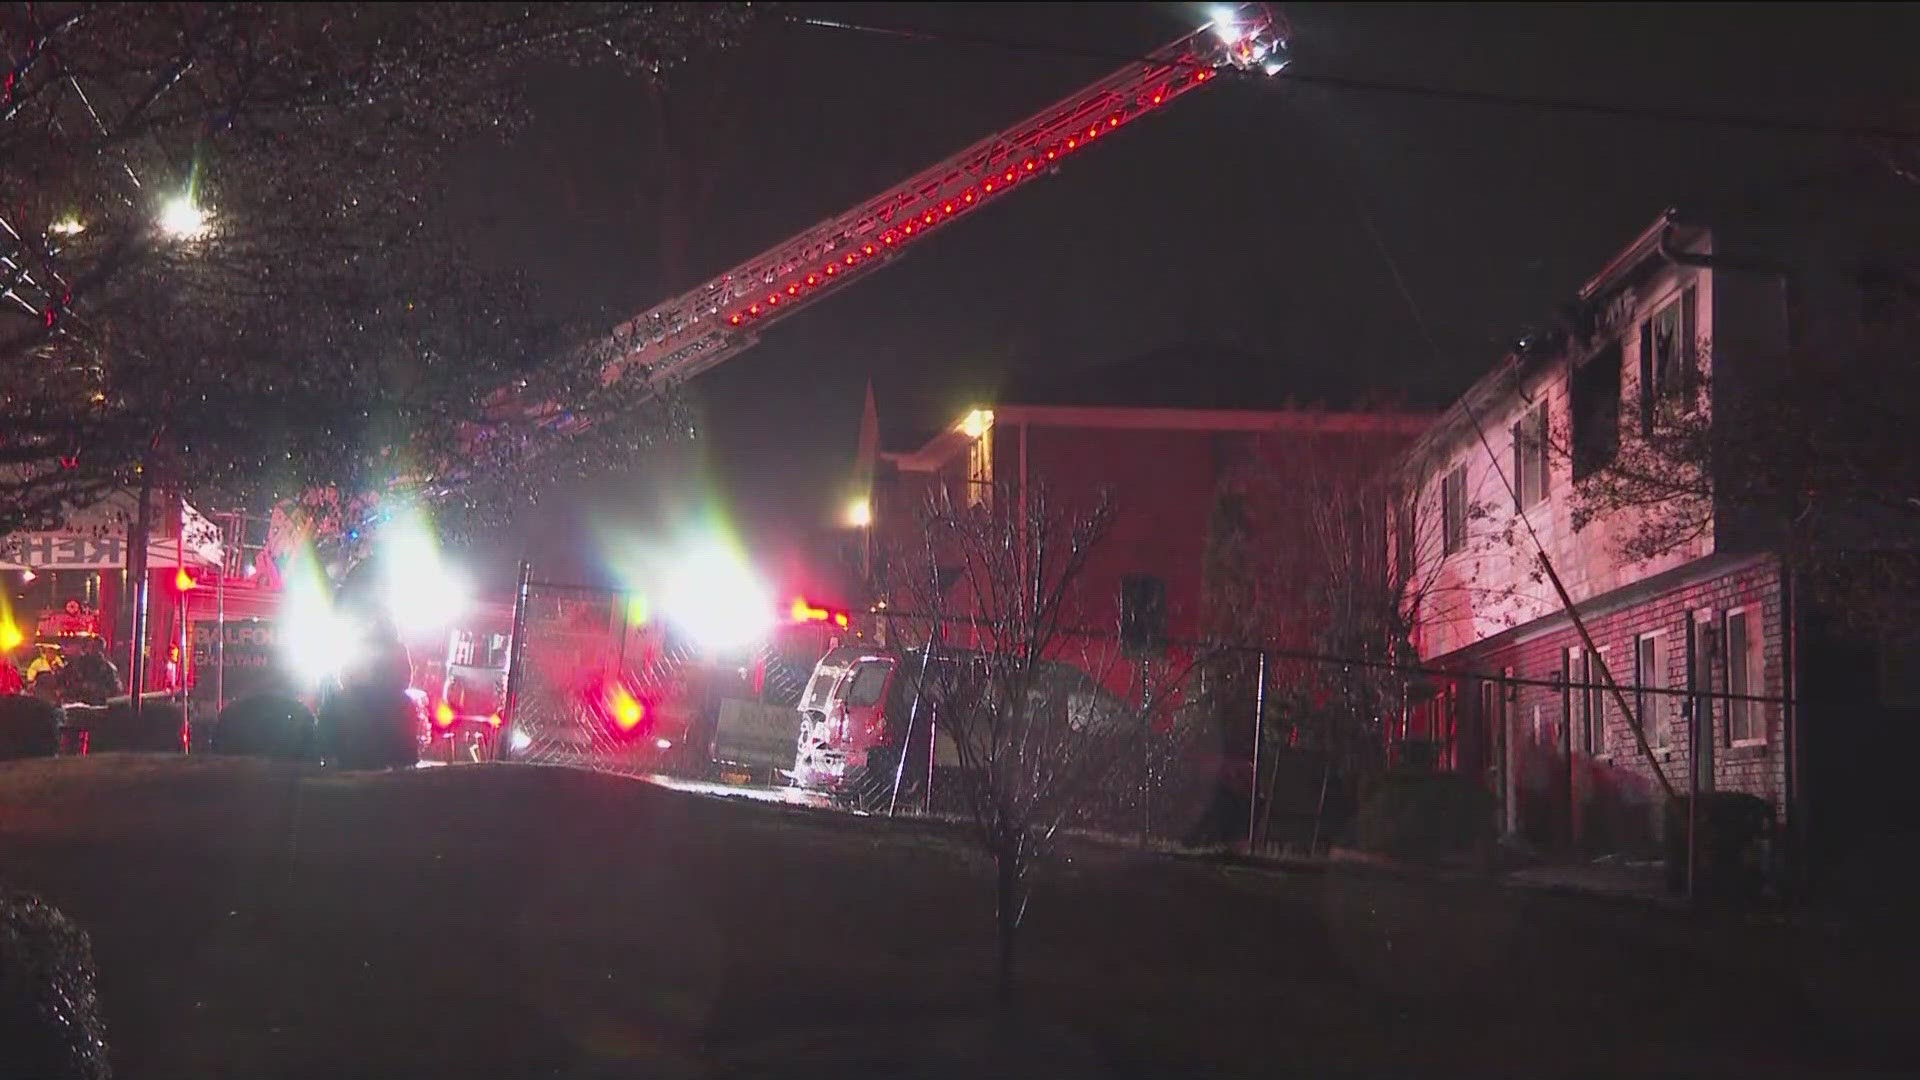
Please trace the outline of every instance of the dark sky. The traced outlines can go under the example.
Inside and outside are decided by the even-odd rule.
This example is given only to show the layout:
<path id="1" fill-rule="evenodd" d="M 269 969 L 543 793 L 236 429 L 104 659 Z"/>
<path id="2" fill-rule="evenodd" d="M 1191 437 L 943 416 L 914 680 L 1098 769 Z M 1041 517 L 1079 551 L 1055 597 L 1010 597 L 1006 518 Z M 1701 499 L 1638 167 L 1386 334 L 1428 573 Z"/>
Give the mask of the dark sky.
<path id="1" fill-rule="evenodd" d="M 890 438 L 952 416 L 1004 378 L 1109 366 L 1168 345 L 1218 345 L 1258 400 L 1344 401 L 1360 390 L 1385 391 L 1417 404 L 1444 404 L 1530 322 L 1542 320 L 1667 204 L 1836 162 L 1849 150 L 1837 140 L 1300 86 L 1282 77 L 1259 84 L 1221 83 L 1178 102 L 1047 180 L 930 237 L 882 273 L 769 330 L 760 346 L 700 379 L 695 390 L 707 418 L 704 445 L 663 457 L 659 477 L 609 477 L 591 501 L 628 508 L 642 525 L 658 520 L 649 491 L 724 500 L 758 536 L 793 538 L 828 522 L 850 468 L 863 385 L 872 379 Z M 737 50 L 681 68 L 667 99 L 668 140 L 644 84 L 593 71 L 548 73 L 535 89 L 536 119 L 510 146 L 485 152 L 453 181 L 486 255 L 523 264 L 561 301 L 629 315 L 867 197 L 1109 71 L 1115 64 L 1060 55 L 776 25 Z M 1891 120 L 1920 95 L 1912 52 L 1920 16 L 1913 7 L 1288 4 L 1298 71 L 1516 94 L 1865 123 Z M 1199 4 L 796 5 L 795 10 L 855 21 L 1133 54 L 1153 49 L 1203 21 Z M 1370 215 L 1440 347 L 1434 359 L 1360 214 Z M 572 532 L 574 509 L 542 513 L 537 537 Z"/>

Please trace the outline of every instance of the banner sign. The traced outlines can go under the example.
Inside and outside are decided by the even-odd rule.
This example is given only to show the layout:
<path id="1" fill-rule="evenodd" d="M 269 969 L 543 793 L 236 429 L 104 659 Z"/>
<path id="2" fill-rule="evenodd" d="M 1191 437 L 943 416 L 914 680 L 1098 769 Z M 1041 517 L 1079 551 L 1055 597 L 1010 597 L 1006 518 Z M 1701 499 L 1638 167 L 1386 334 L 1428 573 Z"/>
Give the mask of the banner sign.
<path id="1" fill-rule="evenodd" d="M 22 533 L 0 538 L 0 566 L 8 569 L 73 570 L 119 569 L 126 565 L 126 540 L 120 536 L 96 536 L 56 533 Z"/>

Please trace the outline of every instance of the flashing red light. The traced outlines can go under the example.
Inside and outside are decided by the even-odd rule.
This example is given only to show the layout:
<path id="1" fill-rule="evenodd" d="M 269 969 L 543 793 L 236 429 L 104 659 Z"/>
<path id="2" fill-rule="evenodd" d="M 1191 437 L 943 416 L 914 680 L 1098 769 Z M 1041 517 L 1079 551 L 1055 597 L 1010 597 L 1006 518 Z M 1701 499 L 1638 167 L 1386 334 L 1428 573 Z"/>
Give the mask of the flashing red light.
<path id="1" fill-rule="evenodd" d="M 810 273 L 805 277 L 805 285 L 808 287 L 812 287 L 818 284 L 818 276 Z"/>
<path id="2" fill-rule="evenodd" d="M 757 316 L 760 312 L 759 304 L 752 304 L 747 310 L 747 314 L 751 316 Z"/>
<path id="3" fill-rule="evenodd" d="M 1054 148 L 1049 148 L 1046 152 L 1045 156 L 1048 161 L 1052 161 L 1057 158 L 1059 151 Z"/>
<path id="4" fill-rule="evenodd" d="M 781 298 L 776 294 L 770 294 L 765 302 L 768 307 L 776 306 Z"/>
<path id="5" fill-rule="evenodd" d="M 1151 103 L 1156 106 L 1160 105 L 1164 100 L 1165 97 L 1164 92 L 1156 92 L 1151 99 Z"/>
<path id="6" fill-rule="evenodd" d="M 872 244 L 865 244 L 862 249 L 862 253 L 868 256 L 874 255 L 876 250 Z"/>
<path id="7" fill-rule="evenodd" d="M 443 700 L 436 705 L 434 719 L 436 725 L 444 729 L 449 728 L 453 725 L 457 717 L 453 708 L 448 702 Z"/>
<path id="8" fill-rule="evenodd" d="M 730 324 L 737 326 L 743 322 L 743 317 L 741 313 L 736 312 L 729 317 Z"/>
<path id="9" fill-rule="evenodd" d="M 1108 119 L 1108 126 L 1110 129 L 1118 126 L 1121 121 L 1120 116 L 1116 114 Z"/>
<path id="10" fill-rule="evenodd" d="M 837 273 L 838 268 L 836 264 L 830 263 L 823 267 L 822 273 L 828 276 L 832 276 Z"/>
<path id="11" fill-rule="evenodd" d="M 178 592 L 183 593 L 193 590 L 197 584 L 192 576 L 184 567 L 177 571 L 174 581 L 174 587 Z"/>
<path id="12" fill-rule="evenodd" d="M 1078 144 L 1078 139 L 1070 137 L 1066 142 L 1066 149 L 1069 151 L 1076 149 Z"/>
<path id="13" fill-rule="evenodd" d="M 882 235 L 882 242 L 886 245 L 893 245 L 898 239 L 898 234 L 891 230 Z"/>
<path id="14" fill-rule="evenodd" d="M 936 216 L 930 211 L 924 214 L 922 218 L 922 223 L 925 225 L 932 225 Z"/>
<path id="15" fill-rule="evenodd" d="M 1098 125 L 1094 125 L 1089 127 L 1086 134 L 1086 138 L 1090 140 L 1096 137 L 1099 133 Z"/>
<path id="16" fill-rule="evenodd" d="M 797 283 L 790 283 L 786 288 L 787 296 L 797 296 L 801 286 Z"/>
<path id="17" fill-rule="evenodd" d="M 950 200 L 943 204 L 942 211 L 943 213 L 950 214 L 954 213 L 956 207 L 954 202 Z"/>
<path id="18" fill-rule="evenodd" d="M 908 236 L 912 235 L 915 229 L 915 224 L 912 222 L 906 222 L 901 229 L 902 234 Z"/>
<path id="19" fill-rule="evenodd" d="M 853 266 L 857 261 L 857 255 L 853 253 L 849 253 L 843 260 L 846 266 Z"/>
<path id="20" fill-rule="evenodd" d="M 1035 159 L 1029 158 L 1023 164 L 1025 171 L 1032 172 L 1036 170 L 1038 163 Z"/>
<path id="21" fill-rule="evenodd" d="M 962 198 L 963 202 L 970 205 L 976 198 L 975 193 L 970 189 L 963 194 Z"/>
<path id="22" fill-rule="evenodd" d="M 645 717 L 646 708 L 624 685 L 615 684 L 608 693 L 609 712 L 616 727 L 623 733 L 631 732 L 640 726 Z"/>
<path id="23" fill-rule="evenodd" d="M 1016 180 L 1017 174 L 1015 169 L 1009 168 L 1002 177 L 1007 183 L 1011 183 Z"/>
<path id="24" fill-rule="evenodd" d="M 992 193 L 994 190 L 994 183 L 990 180 L 983 185 L 985 193 Z"/>
<path id="25" fill-rule="evenodd" d="M 1212 77 L 1213 73 L 1210 69 L 1202 69 L 1196 72 L 1194 82 L 1203 82 Z"/>

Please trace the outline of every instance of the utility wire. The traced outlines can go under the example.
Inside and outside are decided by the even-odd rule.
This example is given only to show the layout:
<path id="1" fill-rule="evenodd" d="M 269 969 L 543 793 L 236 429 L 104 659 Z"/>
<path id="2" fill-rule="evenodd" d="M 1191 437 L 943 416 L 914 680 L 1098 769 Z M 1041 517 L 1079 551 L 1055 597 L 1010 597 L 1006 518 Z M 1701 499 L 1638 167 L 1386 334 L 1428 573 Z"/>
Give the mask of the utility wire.
<path id="1" fill-rule="evenodd" d="M 1886 140 L 1920 140 L 1920 130 L 1884 125 L 1839 123 L 1745 113 L 1571 99 L 1301 71 L 1289 67 L 1278 82 L 1345 91 L 1413 97 L 1459 103 L 1689 126 L 1710 126 L 1752 131 L 1806 135 L 1833 135 Z M 881 26 L 807 16 L 787 16 L 785 21 L 799 26 L 929 43 L 1131 64 L 1153 62 L 1148 55 L 1065 44 L 982 35 Z"/>
<path id="2" fill-rule="evenodd" d="M 1516 514 L 1533 546 L 1540 565 L 1579 638 L 1589 664 L 1598 664 L 1602 681 L 1627 720 L 1641 754 L 1664 791 L 1671 799 L 1676 793 L 1659 760 L 1654 755 L 1641 716 L 1635 713 L 1617 684 L 1578 607 L 1559 574 L 1520 497 L 1517 486 L 1493 448 L 1481 419 L 1471 403 L 1471 390 L 1457 401 L 1457 407 L 1466 417 L 1504 490 L 1512 500 Z M 1342 176 L 1342 187 L 1348 192 L 1352 205 L 1374 247 L 1386 264 L 1399 293 L 1437 364 L 1444 367 L 1446 358 L 1397 264 L 1353 183 L 1338 164 L 1338 153 L 1329 156 Z M 1567 731 L 1567 753 L 1571 762 L 1573 732 Z"/>

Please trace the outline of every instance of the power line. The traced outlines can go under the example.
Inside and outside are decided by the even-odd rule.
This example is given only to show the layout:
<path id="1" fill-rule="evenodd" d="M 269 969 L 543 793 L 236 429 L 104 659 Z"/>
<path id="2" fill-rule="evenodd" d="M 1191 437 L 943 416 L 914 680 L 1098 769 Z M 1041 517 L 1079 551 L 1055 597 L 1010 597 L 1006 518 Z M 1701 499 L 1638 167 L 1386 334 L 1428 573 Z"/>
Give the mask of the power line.
<path id="1" fill-rule="evenodd" d="M 1796 135 L 1833 135 L 1886 140 L 1920 140 L 1920 130 L 1870 124 L 1852 124 L 1723 111 L 1596 101 L 1473 89 L 1300 71 L 1289 67 L 1279 81 L 1334 90 L 1404 96 L 1469 104 L 1689 126 L 1708 126 Z M 806 16 L 786 16 L 786 21 L 794 25 L 922 42 L 1128 64 L 1151 62 L 1145 54 L 1096 49 L 1060 43 L 882 26 Z"/>

